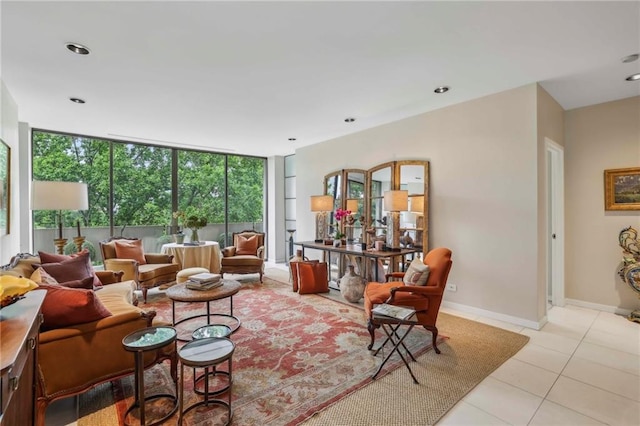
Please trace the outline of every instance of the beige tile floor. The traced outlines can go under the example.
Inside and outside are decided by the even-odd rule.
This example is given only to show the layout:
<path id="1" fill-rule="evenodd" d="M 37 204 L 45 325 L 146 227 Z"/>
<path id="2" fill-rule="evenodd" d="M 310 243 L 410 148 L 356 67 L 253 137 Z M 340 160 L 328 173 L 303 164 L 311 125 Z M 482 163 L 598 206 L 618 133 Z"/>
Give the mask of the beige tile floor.
<path id="1" fill-rule="evenodd" d="M 549 321 L 539 332 L 503 322 L 442 308 L 445 312 L 531 336 L 528 344 L 469 393 L 439 421 L 438 425 L 594 425 L 640 426 L 640 324 L 633 323 L 618 315 L 568 305 L 564 307 L 553 307 L 548 314 Z M 47 412 L 46 426 L 75 425 L 77 411 L 75 397 L 53 404 Z M 270 264 L 266 275 L 283 281 L 289 277 L 286 266 Z"/>

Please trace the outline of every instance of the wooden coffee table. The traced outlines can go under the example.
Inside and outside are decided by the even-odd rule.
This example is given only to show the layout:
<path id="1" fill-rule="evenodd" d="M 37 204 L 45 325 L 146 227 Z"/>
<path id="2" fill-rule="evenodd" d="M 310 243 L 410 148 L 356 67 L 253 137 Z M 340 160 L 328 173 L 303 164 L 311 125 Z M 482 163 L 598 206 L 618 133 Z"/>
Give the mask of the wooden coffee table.
<path id="1" fill-rule="evenodd" d="M 241 322 L 237 317 L 233 315 L 233 296 L 239 292 L 241 285 L 238 281 L 228 279 L 224 279 L 222 286 L 209 290 L 196 290 L 188 289 L 185 284 L 178 284 L 170 288 L 166 291 L 166 295 L 172 300 L 172 322 L 174 326 L 193 319 L 206 317 L 208 324 L 212 324 L 211 319 L 217 317 L 230 318 L 235 324 L 229 325 L 233 334 L 240 326 Z M 176 302 L 192 303 L 197 302 L 206 302 L 206 313 L 190 316 L 176 321 Z M 211 312 L 210 302 L 228 297 L 230 301 L 230 310 L 229 314 Z M 192 340 L 178 337 L 179 340 L 184 342 Z"/>

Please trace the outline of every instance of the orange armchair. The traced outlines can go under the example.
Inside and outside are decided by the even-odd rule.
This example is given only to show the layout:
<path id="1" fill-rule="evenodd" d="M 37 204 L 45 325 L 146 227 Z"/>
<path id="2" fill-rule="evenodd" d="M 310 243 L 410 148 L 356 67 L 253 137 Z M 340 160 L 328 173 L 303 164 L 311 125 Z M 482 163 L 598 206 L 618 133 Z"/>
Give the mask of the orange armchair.
<path id="1" fill-rule="evenodd" d="M 380 327 L 372 323 L 372 310 L 375 305 L 385 303 L 413 307 L 416 311 L 417 322 L 432 333 L 432 342 L 435 352 L 439 354 L 441 350 L 437 349 L 436 341 L 438 333 L 436 322 L 447 280 L 452 265 L 451 250 L 444 248 L 437 248 L 430 251 L 425 255 L 423 263 L 429 266 L 430 270 L 426 285 L 422 286 L 414 285 L 406 285 L 401 281 L 383 283 L 369 282 L 365 290 L 365 310 L 368 320 L 367 327 L 371 337 L 371 342 L 367 349 L 372 350 L 375 340 L 375 328 Z M 387 279 L 392 278 L 400 278 L 404 277 L 404 272 L 395 272 L 387 275 Z"/>
<path id="2" fill-rule="evenodd" d="M 225 273 L 240 274 L 249 274 L 258 273 L 260 282 L 263 282 L 264 266 L 264 259 L 265 255 L 264 251 L 265 233 L 249 230 L 233 233 L 233 246 L 225 247 L 222 251 L 223 256 L 221 260 L 221 274 L 223 278 Z"/>
<path id="3" fill-rule="evenodd" d="M 142 291 L 144 304 L 146 303 L 148 289 L 167 283 L 175 282 L 179 267 L 178 263 L 173 263 L 173 256 L 164 254 L 154 253 L 144 253 L 142 249 L 141 240 L 134 238 L 113 237 L 108 240 L 99 242 L 104 264 L 105 270 L 123 271 L 123 280 L 131 280 L 135 281 L 138 289 Z M 116 246 L 117 242 L 128 242 L 137 248 L 137 250 L 133 249 L 125 250 L 126 256 L 118 256 Z"/>

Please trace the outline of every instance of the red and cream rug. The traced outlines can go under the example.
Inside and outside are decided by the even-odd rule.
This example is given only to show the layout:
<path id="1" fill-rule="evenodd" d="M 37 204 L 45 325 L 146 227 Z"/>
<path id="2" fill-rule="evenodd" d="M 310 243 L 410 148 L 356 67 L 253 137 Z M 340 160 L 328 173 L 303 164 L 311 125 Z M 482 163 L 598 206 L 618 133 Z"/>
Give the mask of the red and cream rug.
<path id="1" fill-rule="evenodd" d="M 237 345 L 233 357 L 233 380 L 232 395 L 233 423 L 241 425 L 294 425 L 327 406 L 369 383 L 386 352 L 374 357 L 367 349 L 369 338 L 363 310 L 316 295 L 300 295 L 291 291 L 290 285 L 266 278 L 264 283 L 245 283 L 233 300 L 234 313 L 243 323 L 230 339 Z M 116 407 L 118 422 L 109 414 L 114 424 L 122 424 L 121 416 L 132 401 L 133 380 L 129 377 L 110 384 L 106 384 L 85 394 L 84 398 L 96 398 L 99 392 L 102 406 L 112 404 Z M 168 363 L 148 370 L 145 376 L 147 395 L 166 391 L 173 386 L 168 371 Z M 225 415 L 221 408 L 212 409 L 203 407 L 188 414 L 184 424 L 197 425 L 219 424 Z M 416 356 L 431 349 L 429 332 L 415 328 L 404 342 Z M 144 309 L 155 309 L 160 317 L 171 322 L 171 302 L 162 292 L 150 297 Z M 205 312 L 205 304 L 176 303 L 177 319 Z M 185 369 L 185 401 L 187 405 L 201 398 L 192 392 L 191 369 Z M 83 404 L 81 396 L 79 425 L 97 424 L 105 421 L 89 413 L 83 414 Z M 189 335 L 191 330 L 205 323 L 203 318 L 182 323 L 178 328 L 181 336 Z M 212 312 L 229 313 L 229 299 L 212 302 Z M 379 377 L 403 364 L 395 353 Z M 96 403 L 87 401 L 84 409 L 97 410 Z M 177 424 L 177 413 L 165 424 Z M 226 370 L 226 363 L 219 369 Z"/>

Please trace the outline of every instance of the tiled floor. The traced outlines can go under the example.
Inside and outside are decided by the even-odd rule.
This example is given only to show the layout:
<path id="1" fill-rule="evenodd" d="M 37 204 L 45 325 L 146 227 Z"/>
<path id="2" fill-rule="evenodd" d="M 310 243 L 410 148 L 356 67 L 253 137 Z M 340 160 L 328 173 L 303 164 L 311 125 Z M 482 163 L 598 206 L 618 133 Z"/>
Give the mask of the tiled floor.
<path id="1" fill-rule="evenodd" d="M 552 308 L 548 314 L 549 321 L 542 330 L 537 331 L 490 319 L 442 308 L 445 312 L 531 336 L 530 341 L 524 348 L 489 376 L 459 402 L 437 425 L 590 425 L 605 424 L 618 426 L 629 425 L 640 426 L 640 324 L 629 322 L 623 317 L 608 313 L 572 306 Z M 54 405 L 47 413 L 47 426 L 75 425 L 75 402 L 72 398 Z M 279 265 L 266 274 L 277 279 L 287 280 L 287 271 Z"/>

